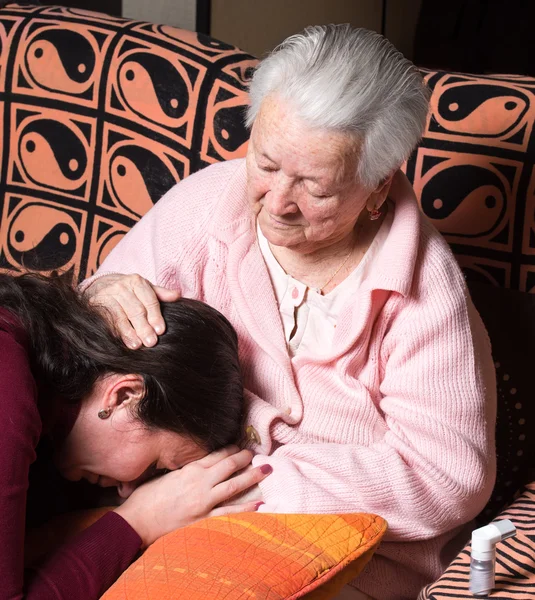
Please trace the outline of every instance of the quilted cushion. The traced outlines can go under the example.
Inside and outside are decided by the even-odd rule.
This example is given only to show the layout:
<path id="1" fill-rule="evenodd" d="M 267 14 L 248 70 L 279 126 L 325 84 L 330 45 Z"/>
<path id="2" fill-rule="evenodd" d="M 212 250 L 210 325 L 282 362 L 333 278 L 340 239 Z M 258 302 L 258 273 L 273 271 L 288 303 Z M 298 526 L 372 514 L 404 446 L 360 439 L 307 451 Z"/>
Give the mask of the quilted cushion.
<path id="1" fill-rule="evenodd" d="M 244 513 L 235 515 L 206 519 L 163 537 L 150 547 L 118 580 L 101 599 L 108 600 L 234 600 L 242 599 L 267 600 L 297 599 L 305 596 L 307 600 L 320 600 L 333 597 L 347 583 L 357 576 L 373 554 L 386 530 L 386 523 L 382 518 L 367 514 L 337 515 L 281 515 L 257 513 Z"/>
<path id="2" fill-rule="evenodd" d="M 517 535 L 497 545 L 496 578 L 496 587 L 490 595 L 494 600 L 530 600 L 534 599 L 535 581 L 535 483 L 531 483 L 510 507 L 499 515 L 499 519 L 510 519 L 517 528 Z M 441 578 L 436 582 L 428 586 L 420 593 L 418 600 L 445 600 L 466 598 L 474 599 L 469 590 L 470 545 L 468 543 L 451 564 Z"/>
<path id="3" fill-rule="evenodd" d="M 413 183 L 423 210 L 451 245 L 468 279 L 526 291 L 535 291 L 535 135 L 533 128 L 535 117 L 535 79 L 530 77 L 501 75 L 478 76 L 425 70 L 426 80 L 432 91 L 431 110 L 423 140 L 408 162 L 407 175 Z"/>
<path id="4" fill-rule="evenodd" d="M 205 520 L 174 532 L 157 541 L 127 570 L 104 596 L 104 600 L 228 600 L 239 599 L 274 600 L 306 596 L 307 600 L 321 600 L 333 597 L 347 583 L 356 577 L 375 551 L 386 530 L 386 522 L 377 516 L 366 514 L 338 515 L 280 515 L 253 513 L 244 513 Z M 56 517 L 43 526 L 28 533 L 25 545 L 25 563 L 30 565 L 54 550 L 65 541 L 92 524 L 110 509 L 102 508 L 75 512 Z"/>
<path id="5" fill-rule="evenodd" d="M 79 281 L 93 273 L 108 253 L 142 215 L 177 181 L 208 164 L 243 156 L 248 133 L 243 123 L 243 108 L 247 103 L 246 82 L 256 60 L 234 47 L 193 32 L 64 7 L 11 4 L 0 10 L 0 233 L 0 270 L 20 270 L 22 266 L 43 271 L 70 270 Z"/>

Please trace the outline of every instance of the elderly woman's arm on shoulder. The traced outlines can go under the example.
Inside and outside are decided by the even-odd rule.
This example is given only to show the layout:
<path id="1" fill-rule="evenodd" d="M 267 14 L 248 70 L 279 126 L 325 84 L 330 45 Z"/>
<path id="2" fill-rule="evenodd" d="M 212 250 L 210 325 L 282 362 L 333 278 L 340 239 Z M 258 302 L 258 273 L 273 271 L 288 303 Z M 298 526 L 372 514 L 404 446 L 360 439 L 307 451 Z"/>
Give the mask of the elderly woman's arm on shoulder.
<path id="1" fill-rule="evenodd" d="M 422 265 L 419 280 L 409 298 L 399 297 L 393 303 L 388 327 L 382 341 L 377 422 L 373 423 L 355 423 L 355 427 L 374 427 L 376 440 L 369 445 L 319 444 L 288 444 L 280 447 L 269 457 L 257 456 L 253 464 L 269 463 L 273 468 L 273 475 L 260 485 L 265 504 L 261 511 L 292 512 L 369 512 L 379 514 L 388 520 L 390 539 L 428 539 L 467 522 L 478 514 L 489 498 L 495 479 L 495 459 L 494 436 L 496 404 L 496 383 L 488 336 L 466 290 L 463 278 L 446 245 L 434 232 L 428 243 L 435 244 L 446 259 L 443 264 Z"/>

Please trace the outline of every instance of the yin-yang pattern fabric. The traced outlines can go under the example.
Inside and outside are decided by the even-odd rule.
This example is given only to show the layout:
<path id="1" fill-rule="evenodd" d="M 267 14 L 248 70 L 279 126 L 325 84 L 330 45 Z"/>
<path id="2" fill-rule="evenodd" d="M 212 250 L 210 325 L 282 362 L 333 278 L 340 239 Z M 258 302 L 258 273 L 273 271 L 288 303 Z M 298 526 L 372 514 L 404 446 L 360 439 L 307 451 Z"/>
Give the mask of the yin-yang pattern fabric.
<path id="1" fill-rule="evenodd" d="M 10 4 L 0 12 L 0 271 L 19 271 L 26 268 L 47 272 L 57 270 L 71 272 L 77 281 L 91 275 L 128 230 L 176 182 L 211 163 L 244 156 L 249 135 L 242 118 L 248 101 L 247 85 L 258 60 L 230 45 L 193 32 L 75 9 Z M 423 139 L 404 167 L 413 184 L 421 207 L 450 244 L 468 280 L 535 293 L 535 136 L 533 132 L 535 79 L 521 76 L 493 75 L 486 76 L 424 71 L 424 78 L 432 91 L 431 108 Z"/>
<path id="2" fill-rule="evenodd" d="M 248 135 L 243 119 L 247 98 L 247 81 L 257 61 L 237 48 L 197 33 L 75 9 L 10 4 L 0 11 L 0 186 L 0 270 L 5 271 L 31 270 L 72 272 L 76 281 L 91 275 L 130 228 L 178 181 L 211 163 L 244 156 Z"/>
<path id="3" fill-rule="evenodd" d="M 468 279 L 496 286 L 535 292 L 535 137 L 533 130 L 535 115 L 535 79 L 530 77 L 499 75 L 484 76 L 425 71 L 425 78 L 432 91 L 431 108 L 423 140 L 407 163 L 407 174 L 413 183 L 423 211 L 447 239 Z"/>

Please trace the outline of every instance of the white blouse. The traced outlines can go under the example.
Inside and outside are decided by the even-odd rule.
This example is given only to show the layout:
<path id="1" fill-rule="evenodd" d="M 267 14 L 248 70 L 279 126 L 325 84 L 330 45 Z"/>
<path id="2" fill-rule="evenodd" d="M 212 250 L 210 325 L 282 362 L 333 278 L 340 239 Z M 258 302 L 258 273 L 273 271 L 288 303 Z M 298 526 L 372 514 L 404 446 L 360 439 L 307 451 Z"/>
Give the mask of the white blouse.
<path id="1" fill-rule="evenodd" d="M 257 234 L 261 251 L 269 273 L 277 300 L 290 356 L 294 357 L 297 353 L 306 352 L 315 355 L 319 354 L 318 350 L 322 348 L 330 348 L 339 316 L 344 305 L 352 296 L 356 296 L 359 287 L 371 268 L 374 259 L 382 248 L 390 230 L 393 219 L 393 205 L 389 204 L 389 209 L 372 243 L 359 264 L 350 275 L 326 295 L 322 295 L 285 272 L 274 256 L 268 242 L 257 223 Z M 295 328 L 293 338 L 291 335 Z"/>

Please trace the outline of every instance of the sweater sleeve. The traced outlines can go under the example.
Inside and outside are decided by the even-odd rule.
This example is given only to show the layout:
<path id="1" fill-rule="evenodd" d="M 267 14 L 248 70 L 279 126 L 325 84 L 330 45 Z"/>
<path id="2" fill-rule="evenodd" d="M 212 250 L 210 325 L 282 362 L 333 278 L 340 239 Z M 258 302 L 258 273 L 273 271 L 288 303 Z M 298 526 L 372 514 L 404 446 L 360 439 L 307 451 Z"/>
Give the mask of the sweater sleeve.
<path id="1" fill-rule="evenodd" d="M 115 581 L 134 559 L 141 547 L 141 539 L 125 520 L 115 512 L 109 512 L 72 540 L 62 546 L 42 564 L 34 569 L 28 570 L 25 583 L 26 595 L 16 595 L 12 598 L 25 598 L 29 600 L 97 600 Z"/>
<path id="2" fill-rule="evenodd" d="M 379 440 L 368 446 L 333 444 L 287 444 L 276 449 L 272 456 L 255 456 L 253 465 L 270 463 L 274 472 L 259 484 L 265 503 L 259 510 L 263 512 L 369 512 L 381 515 L 389 524 L 388 541 L 428 540 L 469 521 L 479 513 L 489 498 L 495 479 L 494 433 L 496 405 L 496 384 L 488 337 L 481 321 L 467 294 L 461 275 L 455 267 L 449 277 L 438 274 L 430 289 L 422 292 L 403 309 L 404 300 L 399 297 L 397 315 L 393 307 L 389 327 L 382 343 L 378 409 L 384 421 L 385 433 Z"/>
<path id="3" fill-rule="evenodd" d="M 0 410 L 2 414 L 2 434 L 0 438 L 0 577 L 1 581 L 0 598 L 8 600 L 96 600 L 110 586 L 136 555 L 141 545 L 141 539 L 122 518 L 114 513 L 105 516 L 72 541 L 61 548 L 35 571 L 24 571 L 24 551 L 26 500 L 28 489 L 28 477 L 30 464 L 35 460 L 35 451 L 41 432 L 41 421 L 36 402 L 36 388 L 29 366 L 26 351 L 9 331 L 0 330 Z"/>

